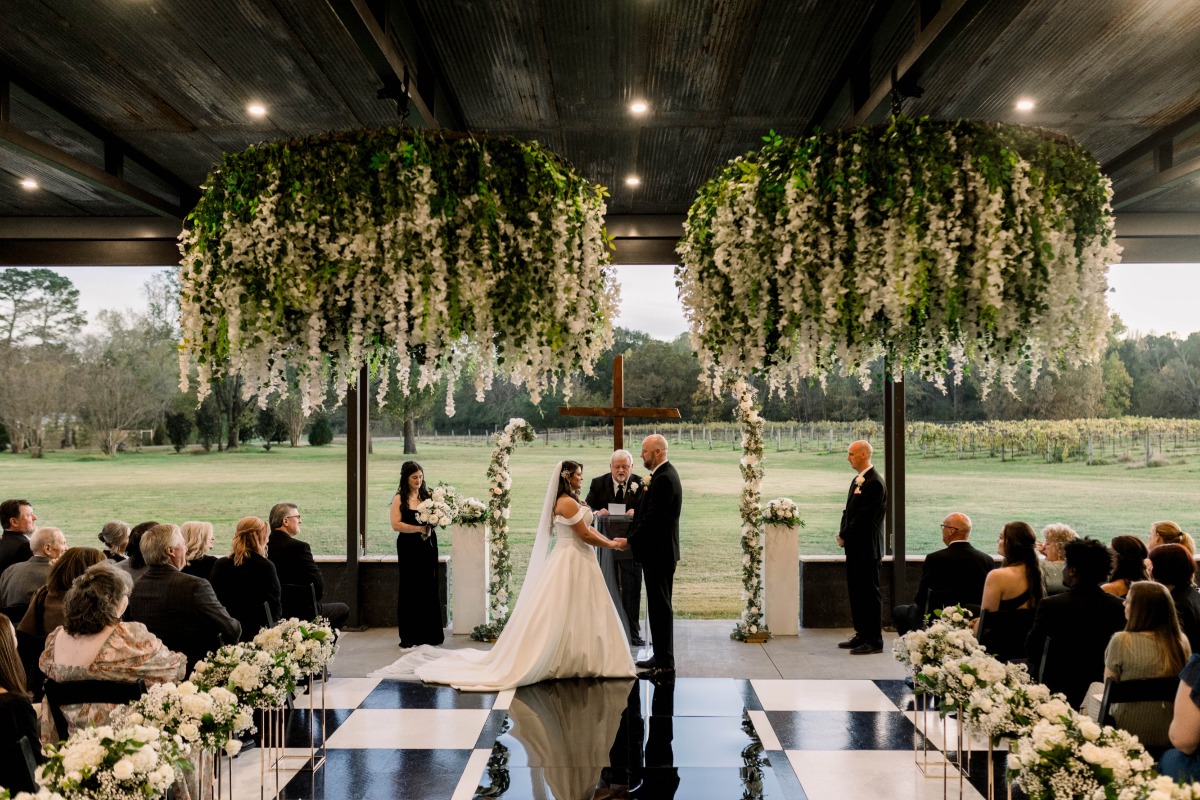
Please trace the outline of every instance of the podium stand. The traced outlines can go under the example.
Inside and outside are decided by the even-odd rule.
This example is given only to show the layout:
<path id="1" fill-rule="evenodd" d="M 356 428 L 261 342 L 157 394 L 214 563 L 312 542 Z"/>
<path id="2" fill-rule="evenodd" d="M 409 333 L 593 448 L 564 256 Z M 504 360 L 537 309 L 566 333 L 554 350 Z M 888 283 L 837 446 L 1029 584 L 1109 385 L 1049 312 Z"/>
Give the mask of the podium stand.
<path id="1" fill-rule="evenodd" d="M 798 636 L 799 596 L 799 564 L 798 529 L 782 525 L 766 524 L 765 529 L 765 546 L 763 570 L 765 622 L 772 635 Z"/>
<path id="2" fill-rule="evenodd" d="M 468 634 L 478 626 L 487 623 L 489 567 L 489 549 L 486 525 L 455 525 L 452 529 L 451 565 L 452 609 L 452 633 L 457 634 Z"/>

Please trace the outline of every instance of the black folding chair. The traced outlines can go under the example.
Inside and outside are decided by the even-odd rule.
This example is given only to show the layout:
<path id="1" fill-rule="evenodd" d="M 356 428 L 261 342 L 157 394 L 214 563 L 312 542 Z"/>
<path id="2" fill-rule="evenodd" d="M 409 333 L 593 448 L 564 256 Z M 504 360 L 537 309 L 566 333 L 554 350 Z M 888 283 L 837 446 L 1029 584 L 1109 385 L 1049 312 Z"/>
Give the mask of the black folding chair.
<path id="1" fill-rule="evenodd" d="M 315 586 L 311 583 L 301 584 L 286 584 L 281 584 L 281 606 L 285 617 L 295 617 L 302 620 L 313 620 L 320 616 L 320 608 L 317 598 Z"/>
<path id="2" fill-rule="evenodd" d="M 1025 641 L 1033 625 L 1035 611 L 1032 609 L 1018 609 L 1002 611 L 981 610 L 978 628 L 978 640 L 988 653 L 999 660 L 1008 663 L 1027 663 Z"/>
<path id="3" fill-rule="evenodd" d="M 87 703 L 126 704 L 135 701 L 144 695 L 147 689 L 144 679 L 131 682 L 101 680 L 89 680 L 60 682 L 47 678 L 44 683 L 45 696 L 60 740 L 68 739 L 69 727 L 61 708 L 65 706 Z"/>

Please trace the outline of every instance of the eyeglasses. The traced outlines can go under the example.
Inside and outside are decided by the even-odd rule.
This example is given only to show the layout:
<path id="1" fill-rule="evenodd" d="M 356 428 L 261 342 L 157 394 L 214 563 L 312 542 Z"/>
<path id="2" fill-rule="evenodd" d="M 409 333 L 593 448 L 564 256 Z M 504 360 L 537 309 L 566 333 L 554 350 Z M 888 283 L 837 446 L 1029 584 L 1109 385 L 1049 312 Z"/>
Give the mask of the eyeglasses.
<path id="1" fill-rule="evenodd" d="M 960 528 L 942 523 L 941 528 L 945 530 L 949 530 L 953 532 L 959 532 Z"/>
<path id="2" fill-rule="evenodd" d="M 284 520 L 294 518 L 299 520 L 300 518 L 301 520 L 301 515 L 297 514 L 293 515 L 291 515 L 285 516 Z"/>

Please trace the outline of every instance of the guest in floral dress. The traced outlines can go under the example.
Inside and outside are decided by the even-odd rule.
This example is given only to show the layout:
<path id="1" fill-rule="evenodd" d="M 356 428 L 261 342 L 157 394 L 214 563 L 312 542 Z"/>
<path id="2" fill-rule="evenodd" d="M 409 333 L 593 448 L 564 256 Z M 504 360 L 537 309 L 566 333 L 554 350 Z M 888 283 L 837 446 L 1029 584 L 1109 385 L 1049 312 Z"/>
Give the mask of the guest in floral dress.
<path id="1" fill-rule="evenodd" d="M 47 677 L 59 682 L 94 679 L 132 682 L 140 679 L 153 683 L 181 680 L 186 672 L 184 655 L 169 650 L 140 623 L 121 621 L 132 589 L 132 582 L 126 574 L 103 562 L 90 568 L 76 580 L 64 599 L 65 624 L 49 636 L 39 665 Z M 112 703 L 68 704 L 61 709 L 67 721 L 69 733 L 82 726 L 107 724 L 111 713 L 117 706 Z M 43 742 L 55 742 L 58 738 L 48 703 L 43 699 L 39 717 Z"/>

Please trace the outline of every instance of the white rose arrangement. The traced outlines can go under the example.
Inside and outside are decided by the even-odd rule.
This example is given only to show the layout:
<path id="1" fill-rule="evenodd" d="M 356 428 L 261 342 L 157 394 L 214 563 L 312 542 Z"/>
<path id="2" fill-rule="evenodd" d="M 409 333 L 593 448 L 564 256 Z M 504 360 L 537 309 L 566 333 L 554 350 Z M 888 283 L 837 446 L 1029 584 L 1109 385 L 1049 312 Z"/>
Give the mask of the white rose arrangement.
<path id="1" fill-rule="evenodd" d="M 303 621 L 296 618 L 288 618 L 273 627 L 261 630 L 253 639 L 253 644 L 278 657 L 285 657 L 293 659 L 300 674 L 311 674 L 321 672 L 329 665 L 337 651 L 335 632 L 327 620 L 322 618 L 312 621 Z"/>
<path id="2" fill-rule="evenodd" d="M 465 497 L 460 500 L 454 509 L 454 522 L 463 525 L 484 525 L 488 519 L 488 505 L 474 497 Z"/>
<path id="3" fill-rule="evenodd" d="M 785 526 L 791 528 L 803 527 L 804 523 L 800 517 L 798 505 L 792 500 L 788 498 L 776 498 L 766 504 L 763 513 L 763 523 Z"/>
<path id="4" fill-rule="evenodd" d="M 253 642 L 224 646 L 195 665 L 190 681 L 206 691 L 220 686 L 233 693 L 241 703 L 256 708 L 277 708 L 284 705 L 290 693 L 294 692 L 299 671 L 296 661 L 288 652 L 270 652 Z"/>
<path id="5" fill-rule="evenodd" d="M 106 725 L 79 729 L 60 745 L 47 745 L 42 749 L 48 758 L 38 771 L 38 780 L 44 789 L 67 798 L 86 798 L 90 800 L 140 800 L 163 796 L 176 779 L 178 771 L 186 767 L 184 746 L 178 737 L 165 734 L 156 727 L 145 725 L 127 725 L 119 727 Z"/>
<path id="6" fill-rule="evenodd" d="M 222 751 L 227 755 L 234 756 L 240 751 L 241 743 L 237 737 L 242 733 L 254 728 L 252 709 L 240 702 L 234 693 L 218 685 L 203 691 L 189 680 L 177 685 L 171 682 L 152 685 L 140 699 L 120 710 L 115 716 L 122 724 L 155 726 L 165 733 L 177 736 L 187 752 L 194 756 L 197 750 Z"/>

